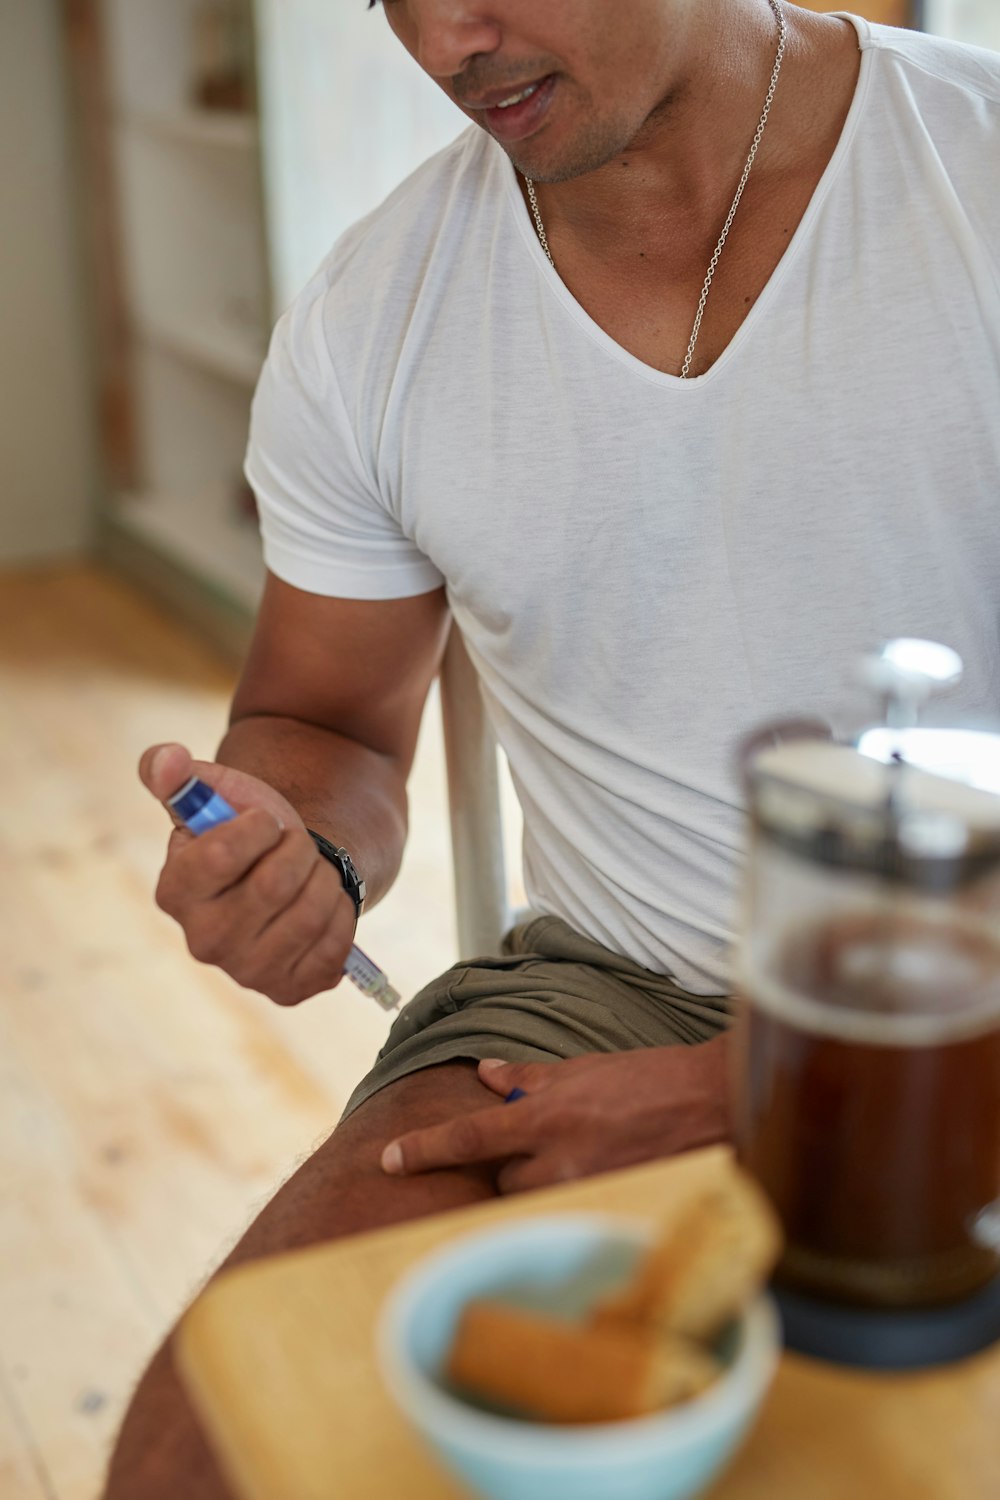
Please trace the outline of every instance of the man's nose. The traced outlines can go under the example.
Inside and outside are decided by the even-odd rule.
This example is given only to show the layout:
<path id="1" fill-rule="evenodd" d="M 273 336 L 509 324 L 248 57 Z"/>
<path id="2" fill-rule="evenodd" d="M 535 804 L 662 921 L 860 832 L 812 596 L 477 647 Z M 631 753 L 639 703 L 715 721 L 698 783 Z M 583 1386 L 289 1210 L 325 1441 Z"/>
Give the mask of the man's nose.
<path id="1" fill-rule="evenodd" d="M 411 14 L 417 25 L 416 59 L 424 70 L 440 82 L 449 79 L 460 73 L 474 57 L 491 53 L 501 45 L 502 27 L 491 12 L 496 9 L 491 0 L 411 0 Z"/>

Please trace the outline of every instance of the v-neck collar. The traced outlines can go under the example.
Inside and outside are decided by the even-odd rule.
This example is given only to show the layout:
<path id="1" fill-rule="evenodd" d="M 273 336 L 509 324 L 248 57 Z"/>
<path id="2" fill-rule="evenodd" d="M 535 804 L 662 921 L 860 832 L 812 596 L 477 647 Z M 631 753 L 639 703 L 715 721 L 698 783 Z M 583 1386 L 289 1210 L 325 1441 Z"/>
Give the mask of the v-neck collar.
<path id="1" fill-rule="evenodd" d="M 554 295 L 594 342 L 649 383 L 684 392 L 696 392 L 713 382 L 734 362 L 745 343 L 751 338 L 758 324 L 765 318 L 804 241 L 809 237 L 815 222 L 849 152 L 863 113 L 869 91 L 873 64 L 868 22 L 848 12 L 833 12 L 855 26 L 862 58 L 853 96 L 838 142 L 793 235 L 757 300 L 726 347 L 703 374 L 685 379 L 659 370 L 636 357 L 607 333 L 575 298 L 547 258 L 521 192 L 517 172 L 507 156 L 498 145 L 514 219 L 548 291 Z"/>

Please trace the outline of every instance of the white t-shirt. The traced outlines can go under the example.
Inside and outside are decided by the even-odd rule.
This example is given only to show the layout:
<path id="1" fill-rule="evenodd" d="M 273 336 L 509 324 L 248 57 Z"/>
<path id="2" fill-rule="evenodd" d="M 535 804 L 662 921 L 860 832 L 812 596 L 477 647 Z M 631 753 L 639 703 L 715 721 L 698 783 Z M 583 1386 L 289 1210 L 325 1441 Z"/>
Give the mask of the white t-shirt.
<path id="1" fill-rule="evenodd" d="M 780 264 L 729 347 L 706 374 L 684 382 L 642 364 L 596 326 L 546 262 L 505 153 L 475 126 L 411 177 L 373 214 L 346 234 L 278 326 L 255 402 L 247 472 L 259 498 L 267 565 L 304 591 L 361 598 L 407 597 L 445 584 L 523 805 L 525 882 L 531 905 L 702 994 L 726 990 L 745 828 L 733 751 L 741 736 L 771 717 L 808 712 L 842 723 L 854 660 L 892 635 L 946 641 L 966 659 L 965 681 L 946 703 L 948 717 L 996 714 L 1000 697 L 1000 56 L 855 20 L 863 53 L 860 80 L 840 143 Z"/>

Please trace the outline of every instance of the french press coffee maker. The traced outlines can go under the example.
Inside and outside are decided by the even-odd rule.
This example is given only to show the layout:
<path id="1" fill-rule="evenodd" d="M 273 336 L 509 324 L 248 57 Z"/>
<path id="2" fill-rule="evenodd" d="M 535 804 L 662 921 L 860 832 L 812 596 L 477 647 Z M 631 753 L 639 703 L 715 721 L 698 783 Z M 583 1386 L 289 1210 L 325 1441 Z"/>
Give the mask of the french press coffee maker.
<path id="1" fill-rule="evenodd" d="M 789 1346 L 838 1361 L 899 1368 L 961 1357 L 1000 1338 L 1000 737 L 983 730 L 929 728 L 917 723 L 921 702 L 961 672 L 955 653 L 930 643 L 897 640 L 864 664 L 866 679 L 886 700 L 885 720 L 848 745 L 817 737 L 777 739 L 752 753 L 745 767 L 751 832 L 737 968 L 738 999 L 733 1052 L 734 1120 L 738 1155 L 770 1195 L 785 1228 L 786 1248 L 775 1280 Z"/>

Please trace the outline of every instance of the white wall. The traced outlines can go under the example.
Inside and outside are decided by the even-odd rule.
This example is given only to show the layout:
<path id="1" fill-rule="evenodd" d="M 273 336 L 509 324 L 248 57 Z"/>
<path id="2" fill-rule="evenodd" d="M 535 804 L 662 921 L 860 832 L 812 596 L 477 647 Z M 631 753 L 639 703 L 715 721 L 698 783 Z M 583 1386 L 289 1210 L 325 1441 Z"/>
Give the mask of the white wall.
<path id="1" fill-rule="evenodd" d="M 68 97 L 58 0 L 0 0 L 0 564 L 8 565 L 71 555 L 84 548 L 90 533 L 95 479 L 93 424 L 89 371 L 85 350 L 80 247 L 75 228 L 73 179 L 67 144 Z"/>
<path id="2" fill-rule="evenodd" d="M 969 43 L 1000 50 L 1000 0 L 924 0 L 923 21 L 925 29 Z"/>
<path id="3" fill-rule="evenodd" d="M 316 268 L 339 234 L 377 204 L 424 160 L 466 128 L 469 121 L 419 69 L 392 34 L 381 8 L 368 12 L 364 0 L 255 0 L 264 128 L 265 186 L 268 200 L 276 311 L 280 312 Z"/>

